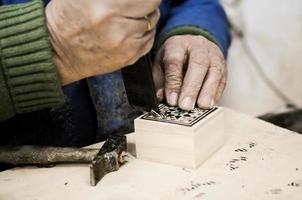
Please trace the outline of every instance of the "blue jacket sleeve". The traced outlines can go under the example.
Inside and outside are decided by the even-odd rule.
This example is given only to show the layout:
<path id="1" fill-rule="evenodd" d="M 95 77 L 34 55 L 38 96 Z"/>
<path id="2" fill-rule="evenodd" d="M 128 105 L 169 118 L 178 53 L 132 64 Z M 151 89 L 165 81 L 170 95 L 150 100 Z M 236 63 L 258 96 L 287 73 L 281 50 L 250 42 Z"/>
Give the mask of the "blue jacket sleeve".
<path id="1" fill-rule="evenodd" d="M 1 4 L 6 5 L 11 4 L 26 3 L 30 1 L 31 0 L 0 0 L 0 5 L 3 5 Z M 51 0 L 43 0 L 43 1 L 45 5 Z"/>
<path id="2" fill-rule="evenodd" d="M 170 8 L 167 15 L 167 19 L 162 27 L 159 33 L 159 43 L 163 43 L 167 38 L 173 35 L 187 34 L 202 35 L 206 37 L 210 40 L 216 43 L 220 46 L 225 56 L 227 56 L 227 51 L 231 41 L 229 30 L 227 18 L 225 13 L 223 9 L 218 0 L 175 0 L 170 4 Z"/>

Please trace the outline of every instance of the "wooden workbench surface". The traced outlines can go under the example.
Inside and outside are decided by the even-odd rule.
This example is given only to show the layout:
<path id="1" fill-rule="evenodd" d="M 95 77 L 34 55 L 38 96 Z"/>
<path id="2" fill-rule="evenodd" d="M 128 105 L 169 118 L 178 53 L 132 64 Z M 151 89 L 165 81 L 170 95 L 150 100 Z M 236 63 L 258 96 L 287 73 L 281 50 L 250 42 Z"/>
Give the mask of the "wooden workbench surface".
<path id="1" fill-rule="evenodd" d="M 0 173 L 0 200 L 46 200 L 67 199 L 76 200 L 80 199 L 99 200 L 160 200 L 199 199 L 220 200 L 224 199 L 241 200 L 261 200 L 279 199 L 286 200 L 302 200 L 302 136 L 295 133 L 230 110 L 226 110 L 226 131 L 228 135 L 228 140 L 222 148 L 196 171 L 133 159 L 117 172 L 108 175 L 95 187 L 89 186 L 89 169 L 87 165 L 60 165 L 50 169 L 32 167 L 18 168 Z M 134 145 L 135 135 L 129 135 L 130 146 Z"/>

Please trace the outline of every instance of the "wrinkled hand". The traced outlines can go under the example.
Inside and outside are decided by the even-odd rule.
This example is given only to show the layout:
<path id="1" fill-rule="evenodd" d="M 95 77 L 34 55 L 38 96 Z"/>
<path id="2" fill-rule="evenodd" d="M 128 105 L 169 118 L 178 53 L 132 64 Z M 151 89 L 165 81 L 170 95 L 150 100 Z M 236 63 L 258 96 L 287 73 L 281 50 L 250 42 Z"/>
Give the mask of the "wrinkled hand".
<path id="1" fill-rule="evenodd" d="M 51 0 L 46 9 L 46 14 L 47 24 L 50 34 L 50 38 L 55 54 L 54 61 L 63 84 L 65 84 L 91 76 L 110 72 L 134 63 L 140 57 L 147 53 L 152 48 L 155 32 L 155 27 L 159 17 L 158 7 L 161 0 L 122 0 L 118 1 L 106 0 Z M 149 25 L 144 16 L 148 16 L 150 21 L 151 30 L 147 31 Z"/>
<path id="2" fill-rule="evenodd" d="M 161 100 L 165 97 L 168 104 L 172 106 L 178 106 L 185 110 L 192 110 L 195 106 L 196 102 L 199 108 L 212 108 L 220 99 L 226 84 L 227 69 L 225 60 L 223 54 L 217 45 L 208 40 L 202 36 L 184 35 L 180 36 L 173 36 L 166 41 L 160 49 L 156 57 L 153 68 L 153 75 L 158 98 Z"/>

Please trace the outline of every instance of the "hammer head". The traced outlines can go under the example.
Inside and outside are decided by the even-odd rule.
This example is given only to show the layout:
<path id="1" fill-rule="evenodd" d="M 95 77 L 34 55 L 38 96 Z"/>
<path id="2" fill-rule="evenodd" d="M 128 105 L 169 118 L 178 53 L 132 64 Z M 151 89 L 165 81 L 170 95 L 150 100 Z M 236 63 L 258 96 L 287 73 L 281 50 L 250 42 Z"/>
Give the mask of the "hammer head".
<path id="1" fill-rule="evenodd" d="M 90 165 L 90 183 L 93 187 L 94 186 L 107 174 L 111 172 L 116 171 L 119 169 L 120 165 L 124 163 L 125 162 L 123 158 L 127 150 L 127 143 L 126 136 L 120 135 L 113 135 L 108 138 Z"/>

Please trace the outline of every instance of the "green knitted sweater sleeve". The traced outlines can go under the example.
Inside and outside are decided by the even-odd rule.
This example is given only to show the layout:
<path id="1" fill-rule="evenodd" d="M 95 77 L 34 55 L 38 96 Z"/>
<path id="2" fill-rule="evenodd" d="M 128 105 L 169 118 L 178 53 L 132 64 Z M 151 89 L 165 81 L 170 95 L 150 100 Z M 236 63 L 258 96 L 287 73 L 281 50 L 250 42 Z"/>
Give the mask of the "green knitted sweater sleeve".
<path id="1" fill-rule="evenodd" d="M 52 57 L 52 49 L 49 41 L 44 14 L 44 6 L 41 0 L 34 0 L 28 3 L 0 6 L 0 121 L 6 120 L 18 113 L 32 112 L 37 110 L 57 106 L 63 103 L 64 99 L 57 74 L 55 68 Z"/>

